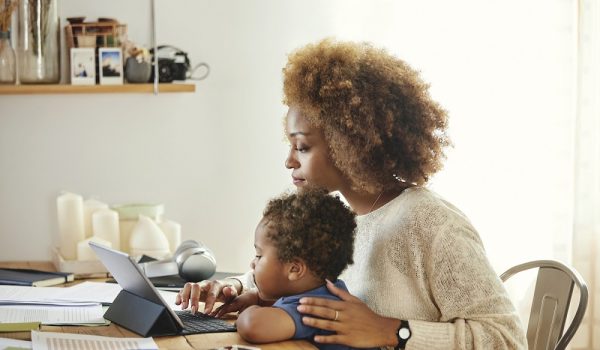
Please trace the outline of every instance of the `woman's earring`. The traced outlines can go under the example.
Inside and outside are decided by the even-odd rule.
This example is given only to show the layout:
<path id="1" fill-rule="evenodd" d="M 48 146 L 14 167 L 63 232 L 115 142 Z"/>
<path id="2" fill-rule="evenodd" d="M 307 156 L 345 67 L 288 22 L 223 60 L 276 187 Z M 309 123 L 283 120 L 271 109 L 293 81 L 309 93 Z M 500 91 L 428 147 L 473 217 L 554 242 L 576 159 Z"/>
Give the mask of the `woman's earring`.
<path id="1" fill-rule="evenodd" d="M 395 174 L 392 174 L 393 177 L 398 181 L 404 183 L 406 183 L 406 180 L 402 179 L 402 178 Z"/>

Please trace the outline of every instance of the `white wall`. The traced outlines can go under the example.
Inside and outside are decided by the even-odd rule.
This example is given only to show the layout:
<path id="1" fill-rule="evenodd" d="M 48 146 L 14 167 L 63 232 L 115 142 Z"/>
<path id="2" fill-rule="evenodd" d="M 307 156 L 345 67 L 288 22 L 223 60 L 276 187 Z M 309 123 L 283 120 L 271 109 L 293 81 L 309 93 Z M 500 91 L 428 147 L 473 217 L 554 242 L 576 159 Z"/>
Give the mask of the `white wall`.
<path id="1" fill-rule="evenodd" d="M 572 158 L 574 46 L 574 5 L 568 0 L 451 1 L 409 1 L 227 0 L 223 1 L 157 0 L 158 41 L 186 49 L 194 63 L 202 61 L 211 64 L 211 76 L 199 83 L 195 94 L 165 94 L 157 96 L 140 94 L 0 96 L 0 260 L 48 260 L 57 232 L 55 199 L 60 190 L 68 190 L 115 204 L 125 202 L 164 202 L 167 217 L 183 224 L 184 239 L 201 239 L 214 250 L 222 271 L 245 271 L 253 254 L 253 231 L 266 201 L 289 186 L 289 172 L 282 166 L 287 149 L 282 133 L 281 70 L 291 49 L 327 36 L 372 41 L 410 62 L 432 85 L 432 94 L 450 113 L 455 148 L 450 151 L 446 169 L 435 178 L 432 187 L 464 210 L 480 231 L 494 265 L 499 269 L 536 256 L 566 255 L 572 191 Z M 60 0 L 61 17 L 85 15 L 89 18 L 112 17 L 128 24 L 130 40 L 149 45 L 149 0 L 107 1 Z"/>

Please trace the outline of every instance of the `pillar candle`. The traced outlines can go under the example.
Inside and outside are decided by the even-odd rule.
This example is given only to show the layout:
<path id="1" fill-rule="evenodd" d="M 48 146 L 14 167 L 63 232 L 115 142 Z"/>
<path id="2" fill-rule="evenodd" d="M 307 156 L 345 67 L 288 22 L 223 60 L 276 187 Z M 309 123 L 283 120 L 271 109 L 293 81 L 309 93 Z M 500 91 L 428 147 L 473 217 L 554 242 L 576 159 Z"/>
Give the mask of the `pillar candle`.
<path id="1" fill-rule="evenodd" d="M 94 212 L 91 217 L 92 225 L 93 237 L 97 237 L 109 241 L 114 249 L 120 250 L 120 241 L 119 218 L 118 214 L 116 211 L 108 209 L 99 209 Z"/>
<path id="2" fill-rule="evenodd" d="M 60 253 L 65 260 L 74 260 L 77 256 L 76 251 L 77 243 L 85 238 L 84 235 L 83 212 L 83 200 L 80 195 L 72 193 L 66 193 L 61 195 L 57 199 L 57 211 L 58 217 L 59 239 L 60 239 L 59 246 Z"/>
<path id="3" fill-rule="evenodd" d="M 166 237 L 169 243 L 170 253 L 174 253 L 177 248 L 181 243 L 181 225 L 174 221 L 169 220 L 165 220 L 159 224 L 159 225 Z"/>
<path id="4" fill-rule="evenodd" d="M 85 237 L 88 238 L 93 235 L 92 224 L 92 216 L 95 211 L 102 209 L 107 209 L 108 205 L 105 203 L 95 199 L 88 199 L 83 202 L 84 216 L 84 223 Z"/>
<path id="5" fill-rule="evenodd" d="M 91 237 L 81 241 L 77 243 L 77 260 L 82 261 L 99 260 L 95 253 L 89 245 L 90 240 L 91 241 L 105 246 L 111 248 L 111 242 L 98 237 Z"/>

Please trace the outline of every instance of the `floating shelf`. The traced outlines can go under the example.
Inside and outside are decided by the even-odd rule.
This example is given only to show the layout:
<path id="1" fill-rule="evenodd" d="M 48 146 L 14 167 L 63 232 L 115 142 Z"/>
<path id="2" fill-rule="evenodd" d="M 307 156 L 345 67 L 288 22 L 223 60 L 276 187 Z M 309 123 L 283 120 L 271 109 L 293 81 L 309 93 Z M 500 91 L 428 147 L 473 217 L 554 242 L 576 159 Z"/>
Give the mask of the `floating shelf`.
<path id="1" fill-rule="evenodd" d="M 154 93 L 154 85 L 149 83 L 147 84 L 135 84 L 113 85 L 81 85 L 59 84 L 46 84 L 24 85 L 0 85 L 0 95 L 17 94 L 27 95 L 32 94 L 86 94 L 109 93 Z M 167 84 L 159 84 L 159 93 L 191 92 L 195 92 L 196 84 L 191 84 L 169 83 Z"/>

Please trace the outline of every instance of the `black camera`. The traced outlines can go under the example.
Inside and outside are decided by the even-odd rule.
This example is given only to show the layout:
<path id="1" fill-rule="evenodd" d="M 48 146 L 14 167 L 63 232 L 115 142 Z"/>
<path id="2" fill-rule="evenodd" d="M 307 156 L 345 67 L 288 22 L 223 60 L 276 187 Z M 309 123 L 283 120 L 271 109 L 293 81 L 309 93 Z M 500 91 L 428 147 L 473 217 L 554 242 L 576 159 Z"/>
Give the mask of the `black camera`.
<path id="1" fill-rule="evenodd" d="M 177 80 L 186 80 L 188 71 L 190 68 L 190 62 L 186 53 L 172 46 L 158 46 L 158 79 L 160 83 L 168 83 Z M 162 53 L 166 49 L 171 49 L 170 57 L 161 57 Z M 154 63 L 152 69 L 152 73 L 150 78 L 150 82 L 154 82 Z M 154 50 L 150 50 L 152 54 Z"/>

